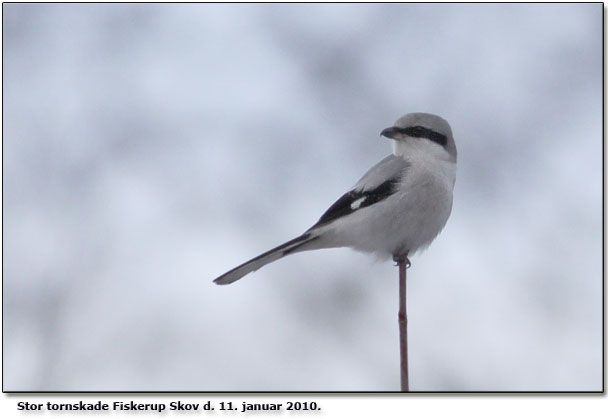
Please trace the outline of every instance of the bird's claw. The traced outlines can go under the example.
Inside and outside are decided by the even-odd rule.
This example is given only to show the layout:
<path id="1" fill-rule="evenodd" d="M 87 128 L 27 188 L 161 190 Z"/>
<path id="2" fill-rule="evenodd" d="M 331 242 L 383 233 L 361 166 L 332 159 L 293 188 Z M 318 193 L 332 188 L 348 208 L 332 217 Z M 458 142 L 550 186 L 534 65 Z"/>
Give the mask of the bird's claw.
<path id="1" fill-rule="evenodd" d="M 395 266 L 399 266 L 401 263 L 405 263 L 405 267 L 406 269 L 410 268 L 411 264 L 411 262 L 408 257 L 408 256 L 407 252 L 405 255 L 394 255 L 393 258 L 394 263 L 395 261 Z"/>

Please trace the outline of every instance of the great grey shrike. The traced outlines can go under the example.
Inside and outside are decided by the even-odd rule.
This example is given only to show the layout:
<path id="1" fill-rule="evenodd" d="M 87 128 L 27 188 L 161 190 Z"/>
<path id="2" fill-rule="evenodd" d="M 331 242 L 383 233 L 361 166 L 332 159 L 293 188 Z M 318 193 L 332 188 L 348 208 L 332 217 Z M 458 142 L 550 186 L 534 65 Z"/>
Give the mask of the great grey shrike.
<path id="1" fill-rule="evenodd" d="M 216 284 L 229 284 L 258 269 L 285 256 L 298 252 L 325 248 L 348 247 L 361 251 L 372 253 L 384 258 L 392 256 L 394 260 L 407 260 L 408 255 L 427 247 L 443 229 L 451 213 L 453 195 L 456 173 L 457 152 L 450 125 L 442 117 L 427 113 L 409 113 L 397 120 L 393 126 L 383 130 L 380 135 L 392 140 L 393 152 L 374 166 L 347 192 L 338 199 L 321 217 L 315 224 L 301 235 L 242 264 L 215 279 Z"/>

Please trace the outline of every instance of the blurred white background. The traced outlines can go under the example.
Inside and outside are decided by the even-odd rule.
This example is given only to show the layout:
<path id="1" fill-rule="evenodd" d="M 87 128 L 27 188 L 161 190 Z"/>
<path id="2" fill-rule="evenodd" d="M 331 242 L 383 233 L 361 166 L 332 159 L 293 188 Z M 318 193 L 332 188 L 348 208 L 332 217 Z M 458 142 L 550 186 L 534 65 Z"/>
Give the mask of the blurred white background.
<path id="1" fill-rule="evenodd" d="M 372 165 L 390 152 L 390 144 L 378 134 L 403 114 L 416 111 L 437 113 L 450 121 L 460 153 L 453 212 L 446 228 L 429 250 L 415 258 L 408 274 L 408 294 L 411 389 L 421 391 L 602 390 L 602 4 L 247 5 L 3 4 L 3 191 L 3 390 L 218 390 L 394 391 L 399 389 L 397 270 L 389 263 L 346 249 L 302 253 L 286 258 L 224 288 L 210 281 L 232 267 L 303 232 Z"/>

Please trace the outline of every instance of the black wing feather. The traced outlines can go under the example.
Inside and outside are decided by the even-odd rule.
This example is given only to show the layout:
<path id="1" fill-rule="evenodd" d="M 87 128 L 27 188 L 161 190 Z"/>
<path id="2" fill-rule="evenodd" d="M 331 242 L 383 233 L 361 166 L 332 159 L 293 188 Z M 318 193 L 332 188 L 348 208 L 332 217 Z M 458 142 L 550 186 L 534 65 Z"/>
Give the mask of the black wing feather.
<path id="1" fill-rule="evenodd" d="M 375 188 L 370 190 L 352 190 L 346 193 L 333 204 L 329 208 L 321 217 L 309 230 L 313 229 L 333 221 L 338 218 L 348 215 L 356 211 L 380 202 L 384 200 L 396 192 L 396 186 L 401 178 L 397 177 L 386 181 L 379 185 Z M 355 208 L 352 207 L 353 202 L 362 199 L 361 204 Z"/>

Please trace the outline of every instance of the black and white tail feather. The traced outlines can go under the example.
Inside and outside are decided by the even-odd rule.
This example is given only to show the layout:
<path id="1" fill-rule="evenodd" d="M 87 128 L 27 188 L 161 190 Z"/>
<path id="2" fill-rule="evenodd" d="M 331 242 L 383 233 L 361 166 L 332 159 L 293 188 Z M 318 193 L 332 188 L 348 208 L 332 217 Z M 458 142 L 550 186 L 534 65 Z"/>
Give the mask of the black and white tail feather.
<path id="1" fill-rule="evenodd" d="M 304 233 L 304 234 L 262 254 L 246 262 L 227 272 L 214 280 L 215 283 L 222 285 L 229 284 L 258 269 L 283 257 L 295 252 L 305 250 L 301 247 L 318 238 L 310 233 Z"/>
<path id="2" fill-rule="evenodd" d="M 394 140 L 394 154 L 388 156 L 369 170 L 350 191 L 341 196 L 320 218 L 314 225 L 303 234 L 246 262 L 227 272 L 214 280 L 217 285 L 229 284 L 266 265 L 293 253 L 310 250 L 337 247 L 349 247 L 386 256 L 397 256 L 406 255 L 426 246 L 439 234 L 451 212 L 453 186 L 455 178 L 456 150 L 449 125 L 445 120 L 433 114 L 416 113 L 406 115 L 398 120 L 393 127 L 383 130 L 381 135 Z"/>

